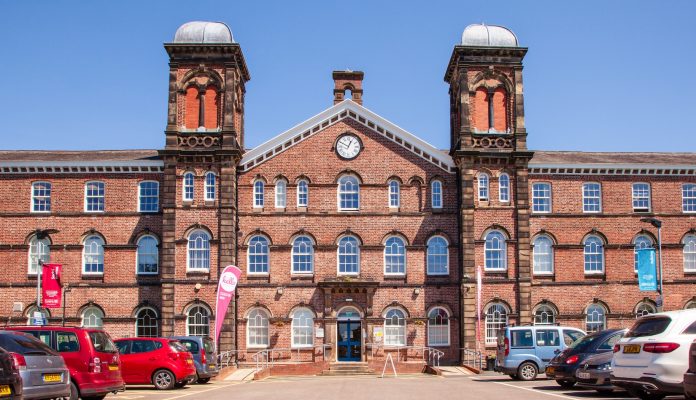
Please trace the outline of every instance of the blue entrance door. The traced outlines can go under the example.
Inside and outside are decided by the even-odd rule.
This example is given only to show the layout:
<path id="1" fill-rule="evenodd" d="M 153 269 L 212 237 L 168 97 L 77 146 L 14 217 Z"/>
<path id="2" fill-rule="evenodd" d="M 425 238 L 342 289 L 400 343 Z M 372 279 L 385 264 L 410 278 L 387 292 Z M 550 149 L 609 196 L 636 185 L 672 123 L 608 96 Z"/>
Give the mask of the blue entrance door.
<path id="1" fill-rule="evenodd" d="M 360 321 L 352 321 L 338 321 L 338 361 L 361 361 L 361 325 Z"/>

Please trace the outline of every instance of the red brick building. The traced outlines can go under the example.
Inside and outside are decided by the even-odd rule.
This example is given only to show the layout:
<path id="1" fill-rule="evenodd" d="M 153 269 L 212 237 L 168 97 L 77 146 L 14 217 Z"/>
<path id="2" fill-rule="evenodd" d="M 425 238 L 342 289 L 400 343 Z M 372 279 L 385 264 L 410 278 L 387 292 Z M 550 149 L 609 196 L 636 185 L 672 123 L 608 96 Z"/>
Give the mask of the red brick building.
<path id="1" fill-rule="evenodd" d="M 562 323 L 590 330 L 628 325 L 639 314 L 657 311 L 655 292 L 638 292 L 634 249 L 657 245 L 657 230 L 640 219 L 651 216 L 663 221 L 664 309 L 696 307 L 696 153 L 589 153 L 527 150 L 521 63 L 527 51 L 507 28 L 474 24 L 464 31 L 461 45 L 455 46 L 444 76 L 450 87 L 451 148 L 442 152 L 363 106 L 362 71 L 334 71 L 334 105 L 254 149 L 244 148 L 244 94 L 249 75 L 241 49 L 225 24 L 196 22 L 183 25 L 165 48 L 170 58 L 168 116 L 162 150 L 62 152 L 0 151 L 0 260 L 7 270 L 1 281 L 0 316 L 8 323 L 26 322 L 36 309 L 36 272 L 39 259 L 64 264 L 65 308 L 47 311 L 50 323 L 102 325 L 115 336 L 193 334 L 212 334 L 217 279 L 222 266 L 237 264 L 243 273 L 223 327 L 220 350 L 237 350 L 238 360 L 250 362 L 260 349 L 275 348 L 289 361 L 316 359 L 325 352 L 328 360 L 371 360 L 390 348 L 409 346 L 415 353 L 438 349 L 444 362 L 458 362 L 463 348 L 477 348 L 477 290 L 481 290 L 480 348 L 491 346 L 497 328 L 507 323 Z M 482 272 L 482 286 L 477 288 L 477 265 Z"/>

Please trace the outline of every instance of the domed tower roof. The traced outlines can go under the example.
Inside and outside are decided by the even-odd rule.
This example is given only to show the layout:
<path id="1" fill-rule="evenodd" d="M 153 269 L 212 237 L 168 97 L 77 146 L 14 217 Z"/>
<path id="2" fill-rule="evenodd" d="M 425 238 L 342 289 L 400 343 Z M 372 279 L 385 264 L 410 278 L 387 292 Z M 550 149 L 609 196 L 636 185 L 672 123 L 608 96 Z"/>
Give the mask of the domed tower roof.
<path id="1" fill-rule="evenodd" d="M 466 27 L 462 35 L 462 45 L 465 46 L 488 47 L 519 47 L 518 41 L 516 35 L 509 29 L 501 26 L 480 24 L 473 24 Z"/>
<path id="2" fill-rule="evenodd" d="M 175 34 L 173 43 L 185 43 L 228 44 L 235 43 L 230 29 L 225 23 L 219 22 L 197 21 L 193 21 L 184 24 L 179 27 Z"/>

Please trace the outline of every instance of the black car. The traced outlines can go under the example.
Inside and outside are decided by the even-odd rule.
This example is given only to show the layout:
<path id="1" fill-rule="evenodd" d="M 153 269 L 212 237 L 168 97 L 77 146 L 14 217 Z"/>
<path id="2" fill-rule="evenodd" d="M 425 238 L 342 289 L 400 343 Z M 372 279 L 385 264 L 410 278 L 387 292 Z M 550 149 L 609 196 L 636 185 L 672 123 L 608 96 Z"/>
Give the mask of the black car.
<path id="1" fill-rule="evenodd" d="M 598 353 L 612 352 L 615 343 L 619 341 L 625 333 L 625 329 L 610 329 L 593 333 L 575 341 L 571 346 L 554 357 L 547 366 L 545 372 L 547 377 L 551 379 L 555 379 L 558 384 L 566 388 L 574 386 L 576 382 L 576 370 L 583 365 L 583 361 L 587 358 Z"/>
<path id="2" fill-rule="evenodd" d="M 684 395 L 687 400 L 696 400 L 696 341 L 691 344 L 689 354 L 689 368 L 685 374 L 683 383 L 684 387 Z"/>
<path id="3" fill-rule="evenodd" d="M 23 391 L 22 380 L 13 355 L 0 347 L 0 398 L 11 400 L 23 400 Z"/>

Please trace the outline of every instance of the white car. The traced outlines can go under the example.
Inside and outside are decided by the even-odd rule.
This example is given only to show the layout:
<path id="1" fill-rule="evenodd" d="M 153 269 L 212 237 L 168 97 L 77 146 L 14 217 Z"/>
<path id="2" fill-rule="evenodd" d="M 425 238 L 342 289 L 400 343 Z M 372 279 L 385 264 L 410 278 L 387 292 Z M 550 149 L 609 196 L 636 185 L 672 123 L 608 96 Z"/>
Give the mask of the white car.
<path id="1" fill-rule="evenodd" d="M 638 319 L 626 334 L 615 346 L 612 367 L 611 381 L 613 385 L 624 388 L 632 395 L 644 400 L 658 400 L 672 394 L 683 394 L 683 377 L 688 368 L 690 346 L 696 337 L 696 309 L 690 309 L 653 314 Z"/>

